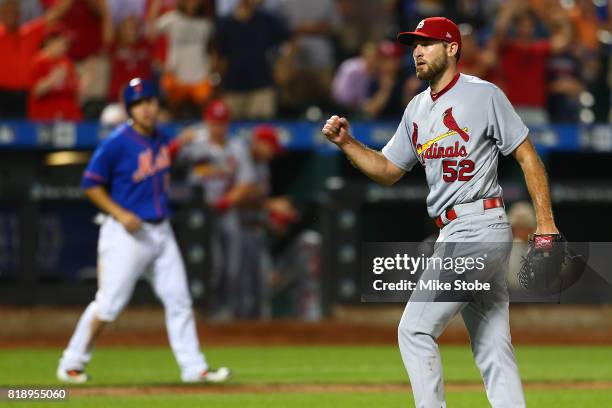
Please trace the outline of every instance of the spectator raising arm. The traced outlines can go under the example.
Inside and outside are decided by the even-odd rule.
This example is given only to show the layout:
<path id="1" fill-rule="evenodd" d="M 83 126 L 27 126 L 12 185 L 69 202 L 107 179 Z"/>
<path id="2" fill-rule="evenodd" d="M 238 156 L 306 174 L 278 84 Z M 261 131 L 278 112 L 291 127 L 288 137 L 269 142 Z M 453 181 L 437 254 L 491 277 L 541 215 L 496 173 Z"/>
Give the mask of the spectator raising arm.
<path id="1" fill-rule="evenodd" d="M 565 11 L 561 9 L 561 6 L 557 6 L 552 9 L 548 8 L 544 9 L 540 8 L 534 10 L 546 27 L 550 34 L 550 45 L 552 53 L 559 53 L 565 51 L 569 45 L 572 39 L 572 30 L 571 23 Z"/>
<path id="2" fill-rule="evenodd" d="M 159 15 L 161 7 L 161 0 L 152 0 L 146 20 L 146 34 L 147 38 L 151 41 L 155 40 L 159 34 L 157 27 L 156 20 Z"/>
<path id="3" fill-rule="evenodd" d="M 493 36 L 489 44 L 491 50 L 496 51 L 503 45 L 514 19 L 519 15 L 531 12 L 542 21 L 550 33 L 550 46 L 553 53 L 560 52 L 567 48 L 572 38 L 572 34 L 571 25 L 566 13 L 561 8 L 561 6 L 550 8 L 532 8 L 527 0 L 511 0 L 500 6 L 500 11 L 495 26 Z"/>
<path id="4" fill-rule="evenodd" d="M 43 18 L 46 24 L 51 25 L 56 23 L 60 21 L 70 8 L 74 2 L 74 0 L 61 0 L 53 6 L 48 9 L 43 16 Z"/>
<path id="5" fill-rule="evenodd" d="M 488 47 L 492 52 L 497 52 L 507 38 L 508 32 L 513 20 L 518 14 L 526 12 L 528 8 L 528 1 L 524 0 L 511 0 L 502 4 L 500 7 L 496 22 L 494 27 L 493 34 L 489 42 Z"/>
<path id="6" fill-rule="evenodd" d="M 114 35 L 114 28 L 110 11 L 106 0 L 89 0 L 91 7 L 100 15 L 102 26 L 102 36 L 104 47 L 108 46 L 112 43 Z"/>
<path id="7" fill-rule="evenodd" d="M 68 75 L 68 68 L 64 65 L 58 65 L 49 72 L 49 74 L 44 77 L 36 82 L 35 83 L 32 90 L 33 94 L 36 98 L 40 98 L 46 95 L 55 89 L 61 87 Z"/>

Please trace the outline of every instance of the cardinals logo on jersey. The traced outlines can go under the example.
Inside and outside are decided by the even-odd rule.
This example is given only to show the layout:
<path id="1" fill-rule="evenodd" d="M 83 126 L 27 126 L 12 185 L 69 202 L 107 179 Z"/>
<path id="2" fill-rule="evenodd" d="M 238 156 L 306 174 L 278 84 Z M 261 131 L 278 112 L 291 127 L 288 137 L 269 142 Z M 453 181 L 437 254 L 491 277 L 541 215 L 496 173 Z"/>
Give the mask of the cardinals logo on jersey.
<path id="1" fill-rule="evenodd" d="M 462 138 L 464 142 L 469 142 L 469 136 L 465 130 L 461 129 L 454 118 L 452 114 L 452 107 L 446 110 L 443 115 L 443 122 L 446 127 L 455 132 Z"/>
<path id="2" fill-rule="evenodd" d="M 416 123 L 413 123 L 413 129 L 412 142 L 416 149 L 418 155 L 427 159 L 434 159 L 450 157 L 463 157 L 467 156 L 466 148 L 458 141 L 452 146 L 443 147 L 436 144 L 440 141 L 451 136 L 458 135 L 463 142 L 468 142 L 470 138 L 467 127 L 461 128 L 457 123 L 452 113 L 452 106 L 442 114 L 442 123 L 450 130 L 438 136 L 421 144 L 417 144 L 418 132 L 418 127 Z"/>

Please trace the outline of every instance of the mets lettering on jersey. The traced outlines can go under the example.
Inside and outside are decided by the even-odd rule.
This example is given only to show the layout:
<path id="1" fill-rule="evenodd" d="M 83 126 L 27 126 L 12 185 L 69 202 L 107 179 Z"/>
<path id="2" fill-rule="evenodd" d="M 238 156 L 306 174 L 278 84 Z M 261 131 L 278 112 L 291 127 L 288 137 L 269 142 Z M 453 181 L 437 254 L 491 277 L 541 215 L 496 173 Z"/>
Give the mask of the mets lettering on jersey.
<path id="1" fill-rule="evenodd" d="M 138 168 L 133 174 L 133 179 L 134 183 L 140 182 L 146 178 L 152 176 L 158 172 L 170 168 L 171 162 L 169 151 L 166 146 L 160 146 L 159 153 L 154 159 L 152 149 L 148 148 L 140 153 L 138 159 Z"/>
<path id="2" fill-rule="evenodd" d="M 444 210 L 457 204 L 469 202 L 484 198 L 500 196 L 502 192 L 497 180 L 497 170 L 498 152 L 508 155 L 521 144 L 528 134 L 528 130 L 516 113 L 503 92 L 497 86 L 473 76 L 458 74 L 444 90 L 432 95 L 429 89 L 416 96 L 406 108 L 401 122 L 395 134 L 382 151 L 386 158 L 408 172 L 418 161 L 424 166 L 430 191 L 427 198 L 428 212 L 431 217 L 436 217 Z"/>
<path id="3" fill-rule="evenodd" d="M 138 133 L 130 126 L 126 124 L 117 128 L 96 150 L 83 176 L 82 185 L 85 189 L 100 185 L 106 188 L 114 201 L 119 205 L 135 214 L 145 221 L 157 220 L 168 217 L 170 213 L 169 202 L 167 194 L 171 161 L 168 146 L 169 138 L 156 130 L 152 136 L 145 136 Z"/>

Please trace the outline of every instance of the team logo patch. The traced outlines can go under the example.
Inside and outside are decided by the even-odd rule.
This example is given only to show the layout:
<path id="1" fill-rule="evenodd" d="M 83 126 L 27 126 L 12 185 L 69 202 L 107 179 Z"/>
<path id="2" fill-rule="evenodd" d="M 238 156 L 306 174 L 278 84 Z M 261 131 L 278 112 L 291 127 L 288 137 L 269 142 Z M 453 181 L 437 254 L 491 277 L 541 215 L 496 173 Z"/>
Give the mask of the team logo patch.
<path id="1" fill-rule="evenodd" d="M 131 80 L 130 79 L 129 86 L 132 87 L 133 87 L 136 93 L 141 93 L 143 89 L 143 85 L 141 80 L 139 78 L 135 78 Z"/>
<path id="2" fill-rule="evenodd" d="M 416 149 L 418 137 L 418 125 L 414 122 L 413 123 L 412 143 L 413 145 Z"/>
<path id="3" fill-rule="evenodd" d="M 455 131 L 448 131 L 436 137 L 435 138 L 425 142 L 426 143 L 416 145 L 417 154 L 419 154 L 419 155 L 423 153 L 431 147 L 441 140 L 446 138 L 457 134 L 457 132 Z M 466 132 L 470 129 L 467 128 L 463 128 L 462 130 Z"/>
<path id="4" fill-rule="evenodd" d="M 450 146 L 446 148 L 437 145 L 438 142 L 450 136 L 459 135 L 463 142 L 468 142 L 470 138 L 467 127 L 461 128 L 457 123 L 452 113 L 452 107 L 446 110 L 441 117 L 444 124 L 449 130 L 446 132 L 422 144 L 416 144 L 416 150 L 418 155 L 424 154 L 428 158 L 459 157 L 464 157 L 468 155 L 465 147 L 456 142 L 454 146 Z M 413 126 L 417 126 L 414 122 Z"/>
<path id="5" fill-rule="evenodd" d="M 470 141 L 469 140 L 469 135 L 463 130 L 459 126 L 453 116 L 452 111 L 452 107 L 446 110 L 443 114 L 443 122 L 446 127 L 455 132 L 459 134 L 462 139 L 466 142 Z"/>
<path id="6" fill-rule="evenodd" d="M 421 20 L 418 24 L 416 28 L 416 30 L 422 29 L 424 27 L 425 21 L 426 20 Z"/>
<path id="7" fill-rule="evenodd" d="M 452 38 L 452 36 L 448 31 L 446 34 L 446 38 L 450 38 L 448 39 Z"/>
<path id="8" fill-rule="evenodd" d="M 159 152 L 155 157 L 153 150 L 149 148 L 146 149 L 139 154 L 138 161 L 138 168 L 133 172 L 132 177 L 133 182 L 136 183 L 141 182 L 142 180 L 170 167 L 171 163 L 170 154 L 166 146 L 160 148 Z"/>

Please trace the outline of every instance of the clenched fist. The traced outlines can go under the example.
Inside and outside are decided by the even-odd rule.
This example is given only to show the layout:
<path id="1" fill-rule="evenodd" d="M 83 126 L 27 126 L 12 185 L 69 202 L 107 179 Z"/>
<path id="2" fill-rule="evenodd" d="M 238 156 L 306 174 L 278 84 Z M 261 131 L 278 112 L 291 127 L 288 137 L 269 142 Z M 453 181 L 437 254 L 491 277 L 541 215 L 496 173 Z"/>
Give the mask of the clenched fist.
<path id="1" fill-rule="evenodd" d="M 335 115 L 329 118 L 326 123 L 322 129 L 322 133 L 326 136 L 327 139 L 340 147 L 351 140 L 352 138 L 349 133 L 349 123 L 346 118 Z"/>

